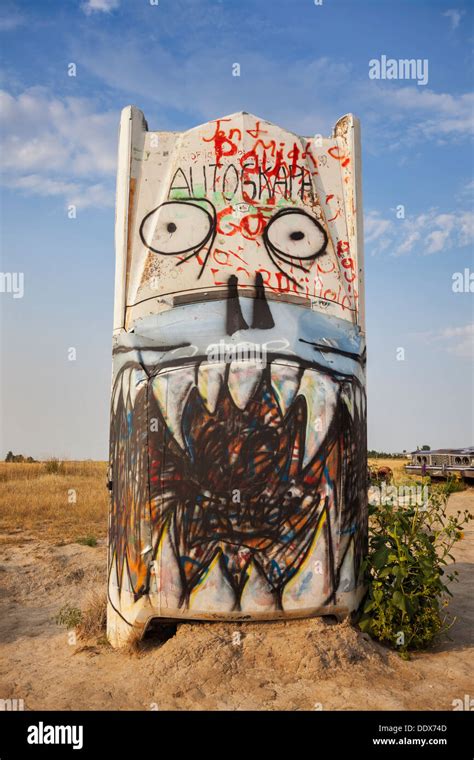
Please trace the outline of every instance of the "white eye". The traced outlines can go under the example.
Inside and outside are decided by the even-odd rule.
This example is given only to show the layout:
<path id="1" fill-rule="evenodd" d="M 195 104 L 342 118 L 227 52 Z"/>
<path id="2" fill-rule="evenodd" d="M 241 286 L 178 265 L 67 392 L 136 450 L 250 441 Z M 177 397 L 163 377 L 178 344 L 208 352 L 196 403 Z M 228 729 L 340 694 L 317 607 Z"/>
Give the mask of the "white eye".
<path id="1" fill-rule="evenodd" d="M 322 226 L 311 216 L 305 212 L 297 209 L 283 209 L 269 223 L 264 233 L 265 241 L 274 255 L 284 260 L 299 259 L 311 260 L 323 252 L 327 244 L 327 235 Z"/>
<path id="2" fill-rule="evenodd" d="M 203 200 L 202 203 L 208 204 L 210 211 L 195 203 L 187 201 L 167 201 L 144 217 L 140 229 L 140 234 L 142 241 L 150 250 L 163 255 L 173 255 L 185 253 L 191 251 L 197 251 L 205 245 L 214 233 L 215 227 L 215 213 L 212 204 L 208 201 Z"/>

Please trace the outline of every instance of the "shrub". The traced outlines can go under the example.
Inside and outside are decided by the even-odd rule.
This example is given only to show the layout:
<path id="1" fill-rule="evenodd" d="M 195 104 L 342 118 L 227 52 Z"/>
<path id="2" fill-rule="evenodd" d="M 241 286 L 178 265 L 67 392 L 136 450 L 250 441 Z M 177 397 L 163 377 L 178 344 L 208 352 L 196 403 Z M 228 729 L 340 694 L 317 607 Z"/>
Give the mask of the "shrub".
<path id="1" fill-rule="evenodd" d="M 86 545 L 92 547 L 96 547 L 97 545 L 97 539 L 95 536 L 91 535 L 87 535 L 87 536 L 77 538 L 75 542 L 82 545 Z"/>
<path id="2" fill-rule="evenodd" d="M 48 474 L 54 474 L 61 475 L 65 474 L 65 463 L 57 458 L 51 456 L 45 463 L 45 469 Z"/>
<path id="3" fill-rule="evenodd" d="M 397 647 L 402 656 L 407 657 L 409 650 L 423 649 L 431 645 L 437 637 L 448 629 L 447 600 L 452 595 L 447 583 L 456 579 L 457 571 L 446 573 L 444 568 L 453 557 L 450 552 L 453 546 L 462 536 L 462 527 L 473 517 L 467 511 L 448 516 L 446 510 L 449 493 L 449 486 L 432 492 L 426 506 L 409 508 L 390 504 L 379 504 L 369 507 L 369 541 L 368 554 L 363 564 L 368 590 L 362 609 L 359 625 L 361 629 L 380 641 Z"/>
<path id="4" fill-rule="evenodd" d="M 458 492 L 466 490 L 466 486 L 461 476 L 453 475 L 449 475 L 446 481 L 445 487 L 446 493 L 450 494 L 451 493 Z"/>
<path id="5" fill-rule="evenodd" d="M 76 628 L 80 623 L 82 619 L 82 614 L 80 610 L 76 607 L 71 606 L 70 604 L 65 604 L 59 611 L 55 618 L 56 625 L 64 626 L 70 629 Z"/>
<path id="6" fill-rule="evenodd" d="M 105 592 L 92 591 L 87 600 L 85 607 L 82 612 L 78 630 L 79 637 L 86 640 L 97 637 L 102 640 L 106 631 L 106 615 L 107 597 Z"/>

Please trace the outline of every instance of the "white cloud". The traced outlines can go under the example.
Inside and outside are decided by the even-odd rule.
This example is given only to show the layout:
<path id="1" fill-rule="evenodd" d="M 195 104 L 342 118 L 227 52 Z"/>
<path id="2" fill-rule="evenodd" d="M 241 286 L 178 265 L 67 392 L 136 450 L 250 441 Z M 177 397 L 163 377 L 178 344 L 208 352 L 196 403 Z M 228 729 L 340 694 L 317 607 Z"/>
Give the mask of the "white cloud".
<path id="1" fill-rule="evenodd" d="M 199 36 L 190 37 L 190 23 L 183 23 L 180 44 L 188 53 L 176 52 L 154 40 L 152 66 L 148 49 L 134 39 L 126 39 L 119 47 L 110 33 L 93 29 L 72 54 L 82 67 L 129 99 L 141 99 L 144 104 L 155 102 L 165 109 L 173 109 L 197 121 L 206 121 L 243 108 L 301 134 L 328 133 L 337 119 L 345 112 L 353 109 L 362 117 L 366 149 L 372 152 L 388 148 L 395 149 L 427 140 L 442 144 L 454 138 L 463 139 L 474 132 L 474 94 L 442 94 L 414 84 L 374 81 L 356 73 L 353 64 L 327 56 L 308 60 L 280 61 L 277 56 L 245 48 L 240 51 L 241 79 L 230 84 L 232 58 L 226 38 L 216 38 L 211 50 L 207 44 L 198 45 Z M 275 97 L 275 82 L 278 82 L 278 98 Z"/>
<path id="2" fill-rule="evenodd" d="M 474 178 L 464 184 L 456 193 L 455 196 L 456 199 L 460 205 L 465 205 L 467 201 L 471 207 L 473 205 L 474 197 Z"/>
<path id="3" fill-rule="evenodd" d="M 0 16 L 0 31 L 10 31 L 17 28 L 25 23 L 26 20 L 23 14 L 22 14 L 16 9 L 12 9 L 9 10 L 5 8 Z"/>
<path id="4" fill-rule="evenodd" d="M 386 247 L 385 243 L 393 226 L 393 221 L 382 218 L 380 212 L 375 210 L 370 210 L 366 215 L 364 219 L 364 230 L 366 243 L 372 243 L 377 242 L 378 246 L 384 248 Z"/>
<path id="5" fill-rule="evenodd" d="M 343 87 L 351 81 L 352 65 L 326 57 L 282 63 L 278 58 L 272 58 L 256 49 L 242 50 L 239 56 L 242 77 L 233 79 L 231 66 L 235 59 L 228 44 L 216 38 L 210 48 L 208 44 L 198 44 L 194 35 L 194 46 L 188 54 L 176 52 L 154 40 L 152 60 L 149 49 L 139 40 L 127 38 L 118 46 L 115 38 L 101 30 L 91 30 L 86 43 L 74 47 L 70 57 L 108 86 L 120 93 L 121 98 L 146 105 L 151 103 L 159 106 L 158 114 L 172 109 L 184 114 L 190 125 L 214 119 L 226 114 L 244 110 L 265 118 L 302 135 L 328 134 L 337 120 L 347 111 L 347 98 Z M 189 22 L 184 23 L 180 38 L 181 46 L 189 45 Z M 153 129 L 165 128 L 162 122 L 149 125 Z M 278 82 L 278 97 L 274 96 Z"/>
<path id="6" fill-rule="evenodd" d="M 460 245 L 465 246 L 470 245 L 474 238 L 474 213 L 470 211 L 459 214 L 459 229 Z"/>
<path id="7" fill-rule="evenodd" d="M 458 247 L 464 247 L 470 245 L 474 242 L 474 212 L 470 210 L 464 210 L 447 213 L 441 213 L 436 209 L 430 209 L 428 212 L 403 219 L 397 219 L 393 214 L 393 219 L 382 217 L 379 211 L 372 210 L 367 213 L 364 224 L 365 230 L 365 238 L 368 250 L 373 254 L 379 254 L 387 249 L 391 255 L 400 256 L 414 252 L 423 255 L 427 255 L 449 250 Z"/>
<path id="8" fill-rule="evenodd" d="M 372 81 L 361 91 L 361 98 L 370 97 L 373 108 L 376 103 L 380 112 L 375 119 L 375 129 L 379 129 L 381 124 L 380 116 L 384 122 L 384 131 L 392 148 L 414 144 L 424 139 L 433 140 L 440 144 L 446 144 L 448 139 L 467 137 L 474 134 L 474 92 L 457 95 L 436 92 L 415 86 L 392 87 L 381 85 L 377 82 Z M 387 114 L 389 119 L 387 124 Z"/>
<path id="9" fill-rule="evenodd" d="M 49 178 L 38 174 L 33 174 L 17 178 L 11 177 L 5 182 L 7 186 L 18 189 L 28 195 L 35 195 L 43 197 L 60 197 L 64 199 L 65 205 L 74 205 L 78 208 L 85 208 L 89 207 L 102 208 L 113 207 L 114 203 L 113 188 L 103 183 L 90 184 Z"/>
<path id="10" fill-rule="evenodd" d="M 462 358 L 471 358 L 474 354 L 474 322 L 463 326 L 445 328 L 440 331 L 424 334 L 429 343 L 437 345 L 441 348 L 452 354 Z"/>
<path id="11" fill-rule="evenodd" d="M 16 96 L 0 89 L 0 123 L 3 147 L 3 183 L 10 187 L 15 187 L 29 194 L 56 196 L 62 196 L 67 203 L 74 203 L 79 206 L 112 205 L 113 200 L 112 179 L 115 171 L 116 157 L 118 114 L 113 112 L 98 112 L 89 100 L 81 98 L 56 98 L 43 88 L 32 88 Z"/>
<path id="12" fill-rule="evenodd" d="M 425 253 L 429 254 L 438 252 L 446 248 L 449 239 L 460 222 L 459 218 L 454 214 L 440 214 L 432 220 L 432 223 L 435 228 L 426 236 L 426 248 Z M 424 227 L 426 230 L 426 221 Z"/>
<path id="13" fill-rule="evenodd" d="M 449 18 L 452 30 L 455 30 L 459 25 L 461 19 L 465 12 L 457 9 L 450 9 L 442 14 L 443 16 Z"/>
<path id="14" fill-rule="evenodd" d="M 86 15 L 90 15 L 97 12 L 104 12 L 109 13 L 120 6 L 120 0 L 86 0 L 81 6 L 82 9 Z"/>

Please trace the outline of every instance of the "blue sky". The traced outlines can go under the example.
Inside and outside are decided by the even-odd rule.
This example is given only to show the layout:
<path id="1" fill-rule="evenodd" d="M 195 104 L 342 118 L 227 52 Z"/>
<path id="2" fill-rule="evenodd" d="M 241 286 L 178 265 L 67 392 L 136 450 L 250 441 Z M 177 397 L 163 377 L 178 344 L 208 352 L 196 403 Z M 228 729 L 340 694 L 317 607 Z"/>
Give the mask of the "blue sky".
<path id="1" fill-rule="evenodd" d="M 145 112 L 150 129 L 183 129 L 237 111 L 246 110 L 301 134 L 329 134 L 336 119 L 350 111 L 361 118 L 363 141 L 363 177 L 366 236 L 369 448 L 397 451 L 426 443 L 436 447 L 473 445 L 473 293 L 452 291 L 453 273 L 473 270 L 473 11 L 470 2 L 426 0 L 411 1 L 327 0 L 316 6 L 313 0 L 158 0 L 80 0 L 9 3 L 5 1 L 0 12 L 2 160 L 1 214 L 2 272 L 24 272 L 24 297 L 0 292 L 3 356 L 0 372 L 3 422 L 0 457 L 9 449 L 38 457 L 107 458 L 114 259 L 113 241 L 115 161 L 120 108 L 132 102 Z M 428 60 L 428 84 L 406 79 L 369 79 L 369 60 L 386 58 Z M 68 219 L 67 206 L 77 205 L 77 219 Z M 241 64 L 241 77 L 231 76 L 234 62 Z M 403 204 L 406 218 L 397 219 L 396 208 Z M 76 348 L 76 361 L 68 361 L 68 348 Z M 70 63 L 76 65 L 76 76 L 67 76 Z M 404 348 L 404 360 L 396 359 L 399 348 Z"/>

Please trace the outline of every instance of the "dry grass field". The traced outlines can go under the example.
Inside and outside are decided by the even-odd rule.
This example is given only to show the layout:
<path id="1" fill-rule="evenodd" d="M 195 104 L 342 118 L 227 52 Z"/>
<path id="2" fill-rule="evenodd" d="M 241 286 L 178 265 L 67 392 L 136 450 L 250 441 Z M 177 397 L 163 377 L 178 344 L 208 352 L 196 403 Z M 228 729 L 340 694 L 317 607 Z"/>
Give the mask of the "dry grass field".
<path id="1" fill-rule="evenodd" d="M 44 539 L 65 543 L 86 537 L 105 538 L 107 529 L 108 493 L 106 486 L 106 467 L 106 462 L 78 461 L 60 463 L 55 467 L 50 462 L 34 463 L 0 463 L 0 531 L 3 537 L 2 543 L 15 543 L 15 535 L 26 531 Z M 48 472 L 53 468 L 59 472 Z"/>
<path id="2" fill-rule="evenodd" d="M 412 475 L 405 472 L 405 465 L 408 464 L 408 459 L 376 458 L 370 458 L 368 461 L 369 466 L 373 469 L 384 467 L 388 467 L 392 470 L 394 477 L 394 482 L 398 485 L 407 484 L 415 482 L 420 482 L 420 476 Z"/>

